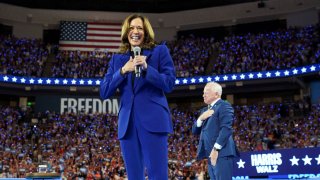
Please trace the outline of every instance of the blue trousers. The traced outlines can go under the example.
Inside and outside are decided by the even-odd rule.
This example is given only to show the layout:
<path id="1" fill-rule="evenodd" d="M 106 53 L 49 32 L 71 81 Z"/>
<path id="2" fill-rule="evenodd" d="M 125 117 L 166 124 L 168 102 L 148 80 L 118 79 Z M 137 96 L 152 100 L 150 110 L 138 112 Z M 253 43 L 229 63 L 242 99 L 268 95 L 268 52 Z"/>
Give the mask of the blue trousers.
<path id="1" fill-rule="evenodd" d="M 210 158 L 208 158 L 208 171 L 210 178 L 210 180 L 232 180 L 233 168 L 233 157 L 221 157 L 217 159 L 217 161 L 216 166 L 213 166 L 212 167 Z"/>
<path id="2" fill-rule="evenodd" d="M 215 174 L 214 176 L 215 172 L 215 167 L 217 166 L 213 166 L 211 163 L 210 156 L 208 159 L 208 173 L 210 177 L 210 180 L 215 180 Z"/>
<path id="3" fill-rule="evenodd" d="M 127 175 L 129 180 L 145 180 L 145 168 L 146 168 L 149 180 L 168 180 L 168 144 L 167 146 L 168 134 L 166 133 L 155 133 L 147 131 L 146 129 L 142 127 L 140 122 L 131 116 L 128 128 L 126 134 L 124 138 L 120 139 L 120 144 L 123 158 L 125 163 Z"/>

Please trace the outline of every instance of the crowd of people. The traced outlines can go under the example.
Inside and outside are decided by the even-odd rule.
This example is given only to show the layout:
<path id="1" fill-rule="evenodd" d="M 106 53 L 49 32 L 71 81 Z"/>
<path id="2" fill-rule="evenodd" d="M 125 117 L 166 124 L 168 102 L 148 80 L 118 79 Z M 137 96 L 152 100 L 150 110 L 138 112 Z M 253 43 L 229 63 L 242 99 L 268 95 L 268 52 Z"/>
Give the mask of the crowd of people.
<path id="1" fill-rule="evenodd" d="M 236 35 L 225 37 L 224 40 L 218 41 L 213 37 L 197 37 L 193 35 L 183 36 L 177 40 L 166 42 L 174 62 L 177 77 L 190 77 L 203 75 L 232 73 L 291 68 L 320 62 L 320 24 L 301 28 L 292 28 L 268 33 Z M 0 58 L 1 62 L 0 73 L 23 76 L 34 76 L 39 77 L 43 76 L 43 71 L 49 52 L 56 52 L 53 66 L 50 73 L 52 77 L 85 78 L 102 78 L 106 72 L 107 67 L 113 52 L 53 51 L 49 47 L 44 45 L 40 40 L 0 36 L 1 41 L 0 46 Z M 211 62 L 212 66 L 208 66 Z"/>
<path id="2" fill-rule="evenodd" d="M 215 41 L 213 37 L 209 38 L 201 37 L 196 37 L 192 34 L 186 37 L 182 37 L 177 40 L 168 42 L 168 46 L 173 59 L 176 71 L 176 77 L 190 77 L 204 75 L 206 74 L 206 68 L 214 53 L 214 46 Z"/>
<path id="3" fill-rule="evenodd" d="M 216 42 L 215 47 L 217 48 L 218 54 L 211 72 L 215 74 L 237 73 L 242 72 L 261 71 L 279 69 L 287 69 L 300 66 L 318 63 L 320 62 L 320 25 L 315 26 L 309 26 L 302 28 L 290 28 L 290 29 L 267 33 L 253 34 L 249 33 L 244 35 L 226 37 L 223 41 Z"/>
<path id="4" fill-rule="evenodd" d="M 69 78 L 85 78 L 89 77 L 94 78 L 100 78 L 104 76 L 108 67 L 108 62 L 110 61 L 112 54 L 111 52 L 101 52 L 95 51 L 91 52 L 71 51 L 60 51 L 56 56 L 54 65 L 52 68 L 52 77 Z"/>
<path id="5" fill-rule="evenodd" d="M 306 101 L 300 101 L 295 103 L 275 104 L 267 104 L 247 106 L 235 106 L 235 122 L 234 127 L 236 135 L 235 138 L 238 148 L 242 152 L 248 151 L 263 150 L 293 148 L 298 148 L 315 147 L 319 146 L 318 137 L 320 133 L 318 128 L 319 122 L 319 114 L 320 106 L 316 105 L 310 106 Z"/>
<path id="6" fill-rule="evenodd" d="M 26 111 L 15 107 L 1 106 L 0 111 L 0 128 L 1 132 L 0 141 L 0 177 L 25 177 L 26 173 L 37 172 L 39 165 L 47 165 L 48 172 L 60 172 L 63 178 L 70 179 L 77 177 L 85 177 L 89 179 L 125 179 L 126 173 L 117 138 L 117 117 L 109 114 L 60 114 L 53 112 L 35 113 L 28 107 Z M 294 102 L 296 103 L 274 103 L 257 105 L 235 106 L 234 137 L 238 148 L 240 152 L 290 148 L 296 148 L 319 147 L 319 133 L 320 104 L 309 105 L 308 103 Z M 169 136 L 169 175 L 171 179 L 187 178 L 194 179 L 202 179 L 207 176 L 207 161 L 195 161 L 198 138 L 191 131 L 191 127 L 200 113 L 192 110 L 181 110 L 172 107 L 171 112 L 173 119 L 174 133 Z"/>
<path id="7" fill-rule="evenodd" d="M 19 76 L 24 76 L 39 77 L 42 75 L 44 66 L 48 56 L 48 51 L 45 45 L 42 41 L 38 39 L 18 38 L 7 36 L 0 35 L 0 74 L 7 74 Z"/>
<path id="8" fill-rule="evenodd" d="M 177 77 L 189 77 L 214 74 L 219 74 L 260 71 L 291 68 L 320 62 L 320 25 L 310 26 L 302 28 L 293 28 L 272 32 L 256 34 L 249 33 L 242 35 L 236 35 L 225 37 L 224 40 L 216 41 L 214 37 L 198 37 L 193 35 L 185 36 L 173 41 L 168 41 L 167 44 L 174 62 Z M 53 69 L 53 76 L 70 77 L 76 77 L 81 73 L 80 77 L 102 77 L 106 70 L 105 66 L 111 58 L 111 53 L 108 54 L 95 52 L 93 54 L 85 52 L 60 52 L 57 57 L 58 62 Z M 214 61 L 212 69 L 207 69 L 209 62 Z M 74 76 L 75 68 L 77 73 Z"/>

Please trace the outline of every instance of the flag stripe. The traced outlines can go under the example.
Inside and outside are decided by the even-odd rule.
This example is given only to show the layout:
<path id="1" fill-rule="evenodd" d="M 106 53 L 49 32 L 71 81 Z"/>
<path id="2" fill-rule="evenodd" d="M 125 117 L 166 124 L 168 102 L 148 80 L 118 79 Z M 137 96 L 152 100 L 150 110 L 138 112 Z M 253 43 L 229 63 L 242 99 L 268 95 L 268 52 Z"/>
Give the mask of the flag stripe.
<path id="1" fill-rule="evenodd" d="M 119 33 L 121 33 L 118 31 L 122 31 L 120 29 L 112 28 L 92 28 L 88 27 L 87 30 L 90 31 L 115 31 Z"/>
<path id="2" fill-rule="evenodd" d="M 101 46 L 105 45 L 108 46 L 110 45 L 115 46 L 119 45 L 119 43 L 111 42 L 83 42 L 80 44 L 79 43 L 78 41 L 70 41 L 66 42 L 60 42 L 61 45 L 79 45 L 77 44 L 87 46 L 94 45 L 100 45 L 98 46 L 103 45 Z"/>
<path id="3" fill-rule="evenodd" d="M 122 42 L 118 40 L 106 40 L 92 39 L 87 39 L 87 42 L 110 42 L 117 43 L 118 44 Z"/>
<path id="4" fill-rule="evenodd" d="M 108 46 L 104 46 L 100 45 L 101 46 L 97 45 L 87 45 L 75 44 L 77 45 L 71 44 L 63 44 L 60 46 L 65 47 L 75 47 L 90 48 L 118 48 L 118 46 L 111 46 L 113 45 Z"/>
<path id="5" fill-rule="evenodd" d="M 109 25 L 93 25 L 87 24 L 88 29 L 89 28 L 93 28 L 106 29 L 119 29 L 117 30 L 121 31 L 121 26 Z"/>
<path id="6" fill-rule="evenodd" d="M 60 25 L 60 40 L 59 42 L 60 46 L 60 50 L 78 50 L 91 51 L 99 49 L 99 50 L 103 49 L 104 51 L 108 51 L 117 52 L 121 43 L 121 23 L 113 23 L 91 22 L 81 22 L 63 21 Z"/>
<path id="7" fill-rule="evenodd" d="M 114 26 L 120 26 L 121 28 L 121 23 L 117 23 L 107 22 L 89 22 L 86 24 L 91 25 L 99 25 Z"/>
<path id="8" fill-rule="evenodd" d="M 91 39 L 87 39 L 87 42 L 113 42 L 118 44 L 122 42 L 119 40 L 108 40 L 110 39 L 104 40 Z"/>
<path id="9" fill-rule="evenodd" d="M 91 36 L 87 36 L 87 40 L 118 40 L 120 43 L 121 41 L 119 37 L 112 37 L 106 36 L 108 37 L 99 36 L 101 37 Z"/>
<path id="10" fill-rule="evenodd" d="M 116 36 L 120 37 L 120 32 L 118 31 L 119 32 L 115 31 L 99 31 L 91 30 L 87 30 L 87 34 L 107 34 L 118 35 Z"/>
<path id="11" fill-rule="evenodd" d="M 82 51 L 96 51 L 107 52 L 105 51 L 114 52 L 118 52 L 118 49 L 110 48 L 101 48 L 103 49 L 95 48 L 91 48 L 75 47 L 64 47 L 62 48 L 61 49 L 61 50 L 68 51 L 79 51 L 77 50 Z"/>
<path id="12" fill-rule="evenodd" d="M 119 37 L 120 39 L 120 36 L 116 34 L 100 34 L 88 33 L 87 36 L 100 36 L 113 37 Z"/>

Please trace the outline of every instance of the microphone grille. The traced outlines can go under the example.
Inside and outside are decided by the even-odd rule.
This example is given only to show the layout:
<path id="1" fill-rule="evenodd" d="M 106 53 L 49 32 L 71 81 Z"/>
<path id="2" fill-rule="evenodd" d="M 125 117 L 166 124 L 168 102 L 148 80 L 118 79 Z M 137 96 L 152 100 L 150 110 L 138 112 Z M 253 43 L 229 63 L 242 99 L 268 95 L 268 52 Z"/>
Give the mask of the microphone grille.
<path id="1" fill-rule="evenodd" d="M 133 51 L 135 55 L 139 55 L 141 51 L 141 48 L 139 46 L 135 46 L 134 48 L 133 46 Z"/>

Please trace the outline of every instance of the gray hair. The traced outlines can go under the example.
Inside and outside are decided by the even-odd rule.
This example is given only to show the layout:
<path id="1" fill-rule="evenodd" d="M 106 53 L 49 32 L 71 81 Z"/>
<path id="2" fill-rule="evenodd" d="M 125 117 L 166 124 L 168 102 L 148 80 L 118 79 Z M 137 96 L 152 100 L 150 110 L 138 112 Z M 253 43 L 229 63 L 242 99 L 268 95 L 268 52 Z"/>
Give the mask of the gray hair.
<path id="1" fill-rule="evenodd" d="M 205 85 L 209 87 L 213 90 L 213 91 L 218 93 L 219 96 L 223 95 L 222 94 L 222 86 L 219 84 L 215 82 L 209 82 Z"/>

